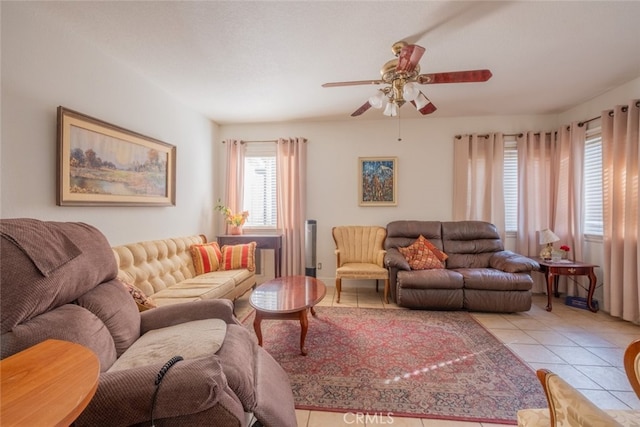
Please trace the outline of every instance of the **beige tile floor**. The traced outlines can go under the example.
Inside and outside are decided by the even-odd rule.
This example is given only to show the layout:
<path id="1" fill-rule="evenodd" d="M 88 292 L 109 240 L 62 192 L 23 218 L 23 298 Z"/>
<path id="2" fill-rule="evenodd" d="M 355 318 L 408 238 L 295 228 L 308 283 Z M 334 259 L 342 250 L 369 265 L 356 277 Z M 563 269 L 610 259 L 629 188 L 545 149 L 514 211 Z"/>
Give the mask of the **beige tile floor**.
<path id="1" fill-rule="evenodd" d="M 601 311 L 596 313 L 563 305 L 563 298 L 553 300 L 553 312 L 546 312 L 546 295 L 534 295 L 532 308 L 528 312 L 513 314 L 472 313 L 473 316 L 533 369 L 546 368 L 558 374 L 579 390 L 593 402 L 605 409 L 640 409 L 640 401 L 632 390 L 623 368 L 623 352 L 630 342 L 640 337 L 640 326 L 614 318 Z M 369 426 L 392 425 L 396 427 L 471 427 L 490 426 L 493 424 L 425 419 L 371 417 L 367 419 L 356 419 L 354 414 L 297 410 L 298 427 Z M 373 283 L 354 282 L 354 284 L 344 283 L 340 304 L 335 303 L 335 287 L 327 286 L 327 296 L 318 306 L 345 306 L 387 309 L 402 309 L 393 304 L 383 304 L 382 292 L 376 293 Z M 240 318 L 250 309 L 247 295 L 236 302 L 236 312 Z"/>

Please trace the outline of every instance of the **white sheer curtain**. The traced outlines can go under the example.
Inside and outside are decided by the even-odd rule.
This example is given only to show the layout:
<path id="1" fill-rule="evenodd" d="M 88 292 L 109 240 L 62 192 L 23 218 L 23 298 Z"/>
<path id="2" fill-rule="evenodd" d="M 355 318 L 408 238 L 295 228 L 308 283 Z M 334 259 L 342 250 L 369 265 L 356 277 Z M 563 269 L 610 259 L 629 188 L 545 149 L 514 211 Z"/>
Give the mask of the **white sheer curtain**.
<path id="1" fill-rule="evenodd" d="M 453 217 L 454 221 L 465 220 L 478 220 L 493 223 L 497 228 L 503 239 L 505 235 L 503 171 L 504 167 L 504 140 L 502 132 L 483 135 L 474 134 L 459 136 L 454 139 L 454 178 L 453 201 Z"/>
<path id="2" fill-rule="evenodd" d="M 640 161 L 639 141 L 640 124 L 639 117 L 640 101 L 634 100 L 626 106 L 616 106 L 613 111 L 605 111 L 602 115 L 603 173 L 604 233 L 604 308 L 612 315 L 636 323 L 640 323 L 640 281 L 639 276 L 640 254 L 637 243 L 640 239 L 640 211 L 638 206 L 639 172 L 638 166 Z"/>
<path id="3" fill-rule="evenodd" d="M 224 205 L 230 208 L 234 212 L 241 212 L 243 204 L 244 172 L 244 155 L 246 148 L 242 141 L 232 139 L 224 140 L 226 146 L 227 172 L 227 178 L 224 199 Z M 225 225 L 228 229 L 228 224 Z"/>
<path id="4" fill-rule="evenodd" d="M 281 137 L 277 143 L 276 165 L 277 169 L 277 225 L 283 234 L 281 265 L 281 272 L 283 276 L 304 274 L 305 245 L 304 224 L 306 217 L 306 139 L 302 138 L 285 139 Z"/>
<path id="5" fill-rule="evenodd" d="M 529 132 L 517 136 L 518 162 L 518 191 L 519 197 L 516 251 L 527 256 L 537 256 L 540 251 L 537 234 L 541 229 L 550 228 L 561 238 L 557 245 L 565 244 L 571 247 L 570 257 L 577 260 L 583 260 L 583 185 L 582 181 L 584 157 L 585 128 L 576 122 L 568 126 L 563 126 L 555 132 Z M 533 292 L 543 292 L 547 288 L 541 275 L 536 274 Z M 578 294 L 575 281 L 570 281 L 565 292 L 571 295 Z M 584 287 L 583 278 L 578 281 Z M 566 287 L 562 279 L 561 287 Z"/>

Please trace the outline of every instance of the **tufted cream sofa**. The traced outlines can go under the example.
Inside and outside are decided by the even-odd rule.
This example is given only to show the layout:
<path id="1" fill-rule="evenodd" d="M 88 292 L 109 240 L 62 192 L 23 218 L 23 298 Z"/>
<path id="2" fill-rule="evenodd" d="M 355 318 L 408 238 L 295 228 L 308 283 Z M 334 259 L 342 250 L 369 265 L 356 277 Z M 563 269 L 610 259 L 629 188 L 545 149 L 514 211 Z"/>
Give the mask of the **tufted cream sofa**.
<path id="1" fill-rule="evenodd" d="M 255 272 L 244 269 L 216 271 L 200 275 L 196 274 L 190 251 L 191 245 L 206 243 L 206 237 L 202 235 L 191 236 L 133 243 L 112 247 L 118 267 L 118 277 L 134 285 L 154 300 L 158 306 L 198 300 L 221 298 L 235 300 L 256 285 Z"/>

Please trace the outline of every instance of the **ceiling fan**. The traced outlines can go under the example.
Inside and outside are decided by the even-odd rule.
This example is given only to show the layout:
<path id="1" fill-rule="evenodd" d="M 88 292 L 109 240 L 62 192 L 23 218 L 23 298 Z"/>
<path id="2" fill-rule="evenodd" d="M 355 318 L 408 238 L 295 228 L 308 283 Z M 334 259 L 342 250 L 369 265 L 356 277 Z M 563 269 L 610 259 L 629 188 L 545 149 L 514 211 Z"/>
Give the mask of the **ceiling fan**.
<path id="1" fill-rule="evenodd" d="M 396 58 L 389 61 L 380 69 L 381 79 L 377 80 L 369 80 L 325 83 L 321 87 L 333 87 L 359 85 L 387 85 L 381 89 L 358 109 L 350 115 L 354 117 L 362 114 L 372 107 L 377 108 L 384 108 L 383 114 L 390 116 L 396 116 L 400 107 L 407 101 L 411 102 L 423 116 L 432 113 L 436 110 L 435 105 L 423 94 L 417 85 L 424 84 L 457 83 L 470 82 L 484 82 L 491 78 L 492 74 L 490 70 L 485 69 L 425 74 L 420 74 L 419 62 L 425 51 L 423 47 L 403 41 L 393 43 L 392 50 Z"/>

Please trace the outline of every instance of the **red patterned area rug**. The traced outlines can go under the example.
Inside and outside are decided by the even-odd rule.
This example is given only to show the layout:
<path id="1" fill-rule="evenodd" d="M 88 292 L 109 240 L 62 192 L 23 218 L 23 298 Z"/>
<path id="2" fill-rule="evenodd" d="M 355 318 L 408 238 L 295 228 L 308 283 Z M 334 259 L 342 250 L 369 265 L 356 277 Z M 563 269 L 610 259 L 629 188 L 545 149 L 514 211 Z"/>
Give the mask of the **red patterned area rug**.
<path id="1" fill-rule="evenodd" d="M 516 424 L 516 413 L 518 409 L 547 407 L 544 392 L 532 370 L 466 312 L 453 312 L 320 307 L 316 308 L 317 317 L 310 318 L 305 347 L 309 355 L 301 356 L 299 347 L 300 323 L 292 320 L 262 320 L 263 346 L 282 366 L 289 375 L 297 409 L 361 413 L 370 415 L 444 419 L 464 421 Z M 253 312 L 242 322 L 253 332 Z"/>

